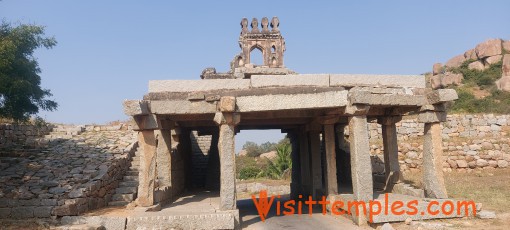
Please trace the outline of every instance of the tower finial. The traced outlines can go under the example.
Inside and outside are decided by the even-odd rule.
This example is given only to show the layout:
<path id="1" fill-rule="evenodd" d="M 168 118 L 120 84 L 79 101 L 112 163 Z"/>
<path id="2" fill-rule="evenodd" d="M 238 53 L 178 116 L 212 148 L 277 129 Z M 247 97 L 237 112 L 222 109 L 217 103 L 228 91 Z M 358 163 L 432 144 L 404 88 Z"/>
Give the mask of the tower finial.
<path id="1" fill-rule="evenodd" d="M 251 27 L 252 27 L 251 33 L 258 33 L 260 32 L 258 28 L 258 22 L 257 18 L 253 18 L 251 23 Z"/>
<path id="2" fill-rule="evenodd" d="M 242 28 L 241 33 L 241 34 L 245 34 L 249 32 L 248 27 L 248 19 L 246 18 L 244 18 L 242 19 L 240 24 Z"/>
<path id="3" fill-rule="evenodd" d="M 273 17 L 271 21 L 271 26 L 272 30 L 270 31 L 275 32 L 279 32 L 279 21 L 278 17 Z"/>

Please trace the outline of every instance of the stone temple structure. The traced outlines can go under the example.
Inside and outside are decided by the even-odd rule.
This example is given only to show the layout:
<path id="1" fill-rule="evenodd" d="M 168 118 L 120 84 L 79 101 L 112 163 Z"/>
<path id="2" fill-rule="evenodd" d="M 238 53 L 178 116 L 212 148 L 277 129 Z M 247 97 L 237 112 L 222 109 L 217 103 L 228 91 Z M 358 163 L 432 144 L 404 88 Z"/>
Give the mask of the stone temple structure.
<path id="1" fill-rule="evenodd" d="M 202 80 L 159 80 L 149 81 L 149 92 L 140 100 L 125 100 L 124 112 L 136 121 L 139 145 L 142 149 L 137 204 L 141 206 L 150 206 L 175 200 L 186 190 L 190 191 L 192 182 L 191 133 L 212 136 L 207 173 L 204 179 L 211 189 L 218 189 L 220 196 L 219 210 L 232 216 L 239 223 L 239 213 L 236 206 L 236 170 L 234 137 L 240 130 L 259 129 L 279 129 L 290 138 L 292 145 L 292 170 L 291 197 L 296 198 L 300 195 L 318 198 L 324 195 L 330 200 L 363 201 L 382 199 L 382 194 L 389 193 L 389 200 L 401 200 L 420 199 L 420 211 L 434 198 L 441 202 L 448 198 L 444 184 L 442 166 L 442 146 L 440 122 L 446 119 L 445 105 L 457 99 L 455 90 L 426 88 L 425 76 L 395 75 L 333 74 L 298 74 L 286 68 L 284 64 L 285 41 L 280 32 L 278 18 L 274 17 L 271 21 L 263 17 L 260 29 L 256 18 L 249 24 L 247 19 L 242 19 L 239 41 L 241 53 L 235 56 L 227 73 L 216 73 L 215 68 L 206 68 L 201 75 Z M 423 179 L 424 190 L 420 193 L 403 184 L 399 167 L 398 148 L 395 123 L 408 114 L 415 114 L 420 122 L 424 122 Z M 382 125 L 384 148 L 385 175 L 373 175 L 369 150 L 368 122 L 377 122 Z M 373 222 L 403 221 L 409 216 L 375 215 Z M 250 53 L 256 48 L 262 52 L 263 64 L 259 66 L 251 63 Z M 353 220 L 359 224 L 367 223 L 365 215 L 353 215 Z M 414 219 L 446 217 L 441 214 L 437 216 L 411 216 Z"/>

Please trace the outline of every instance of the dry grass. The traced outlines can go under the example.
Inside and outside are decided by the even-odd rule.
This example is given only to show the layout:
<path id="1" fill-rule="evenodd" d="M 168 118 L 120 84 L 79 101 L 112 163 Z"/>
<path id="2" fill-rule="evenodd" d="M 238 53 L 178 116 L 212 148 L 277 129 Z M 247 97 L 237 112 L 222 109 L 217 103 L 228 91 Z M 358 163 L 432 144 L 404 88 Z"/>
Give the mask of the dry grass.
<path id="1" fill-rule="evenodd" d="M 486 170 L 470 173 L 463 173 L 453 172 L 444 174 L 446 186 L 449 197 L 461 200 L 471 200 L 483 204 L 482 209 L 496 212 L 498 218 L 489 220 L 468 218 L 440 220 L 436 221 L 445 223 L 452 224 L 454 229 L 508 229 L 510 222 L 510 169 L 496 169 L 492 170 Z M 405 182 L 415 185 L 417 187 L 422 187 L 421 180 L 421 173 L 405 173 L 404 178 Z M 399 225 L 403 229 L 407 229 L 405 225 Z"/>

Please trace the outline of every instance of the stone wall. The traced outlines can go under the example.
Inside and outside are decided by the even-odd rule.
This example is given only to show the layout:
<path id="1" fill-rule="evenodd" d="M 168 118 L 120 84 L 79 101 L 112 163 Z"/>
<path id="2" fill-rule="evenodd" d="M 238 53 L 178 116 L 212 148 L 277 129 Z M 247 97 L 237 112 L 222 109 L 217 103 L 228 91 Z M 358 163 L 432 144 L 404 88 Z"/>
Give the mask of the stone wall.
<path id="1" fill-rule="evenodd" d="M 454 170 L 461 171 L 470 171 L 474 169 L 499 168 L 506 168 L 510 162 L 510 115 L 495 115 L 491 114 L 475 115 L 448 115 L 447 121 L 442 124 L 444 171 L 450 171 Z M 404 172 L 408 170 L 415 171 L 420 170 L 422 162 L 423 137 L 423 124 L 419 123 L 414 119 L 401 120 L 397 125 L 399 144 L 399 161 Z M 383 150 L 381 138 L 381 127 L 376 123 L 370 123 L 368 128 L 370 134 L 372 159 L 374 172 L 381 173 L 384 169 L 382 152 L 383 154 Z"/>
<path id="2" fill-rule="evenodd" d="M 52 125 L 46 126 L 39 126 L 23 124 L 0 124 L 0 149 L 11 149 L 31 147 L 37 147 L 39 144 L 37 139 L 41 137 L 50 133 L 53 127 Z"/>
<path id="3" fill-rule="evenodd" d="M 87 131 L 85 126 L 61 126 L 56 128 L 50 133 L 41 138 L 41 143 L 45 145 L 38 151 L 30 152 L 28 156 L 18 157 L 0 157 L 0 164 L 0 218 L 20 219 L 25 218 L 76 215 L 105 206 L 114 194 L 120 180 L 129 166 L 130 160 L 137 148 L 136 137 L 134 132 L 112 128 L 108 131 Z"/>

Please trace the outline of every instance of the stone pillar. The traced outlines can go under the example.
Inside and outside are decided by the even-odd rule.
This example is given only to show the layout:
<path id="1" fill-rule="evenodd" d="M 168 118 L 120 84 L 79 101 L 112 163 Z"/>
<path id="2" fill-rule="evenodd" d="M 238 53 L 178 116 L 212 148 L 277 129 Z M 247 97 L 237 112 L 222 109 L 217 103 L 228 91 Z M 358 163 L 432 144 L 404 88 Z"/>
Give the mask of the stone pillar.
<path id="1" fill-rule="evenodd" d="M 310 130 L 309 133 L 310 145 L 311 165 L 312 185 L 312 189 L 311 194 L 314 199 L 316 199 L 323 195 L 322 176 L 321 148 L 320 131 L 318 130 Z"/>
<path id="2" fill-rule="evenodd" d="M 335 129 L 334 124 L 324 124 L 324 134 L 323 138 L 325 139 L 326 165 L 326 189 L 327 195 L 331 195 L 338 194 L 337 175 L 336 155 L 335 136 Z"/>
<path id="3" fill-rule="evenodd" d="M 304 198 L 311 194 L 310 193 L 311 189 L 311 177 L 310 162 L 309 145 L 309 141 L 307 133 L 305 129 L 301 129 L 299 133 L 299 149 L 300 161 L 299 166 L 301 177 L 301 192 Z"/>
<path id="4" fill-rule="evenodd" d="M 156 162 L 157 176 L 159 187 L 170 187 L 171 185 L 171 132 L 167 129 L 161 130 L 153 130 L 157 138 L 157 147 Z"/>
<path id="5" fill-rule="evenodd" d="M 138 192 L 137 205 L 144 207 L 150 206 L 154 204 L 154 194 L 156 175 L 156 139 L 154 134 L 154 130 L 140 130 L 138 134 L 139 147 L 141 148 L 140 165 L 139 181 Z"/>
<path id="6" fill-rule="evenodd" d="M 367 128 L 367 120 L 366 115 L 355 115 L 349 118 L 349 139 L 350 145 L 351 167 L 353 194 L 353 200 L 368 202 L 373 199 L 373 185 L 372 170 L 369 146 L 369 134 Z M 359 225 L 366 224 L 367 220 L 364 215 L 356 215 L 355 210 L 351 210 L 353 216 L 354 222 Z"/>
<path id="7" fill-rule="evenodd" d="M 214 121 L 219 125 L 219 132 L 218 147 L 220 159 L 220 210 L 231 210 L 236 209 L 236 175 L 235 152 L 235 126 L 240 122 L 240 114 L 234 113 L 236 105 L 236 101 L 234 97 L 221 97 L 219 104 L 219 108 L 220 112 L 215 113 Z"/>
<path id="8" fill-rule="evenodd" d="M 396 122 L 400 122 L 401 118 L 400 116 L 393 116 L 389 117 L 384 117 L 379 119 L 379 123 L 381 124 L 382 128 L 382 132 L 384 153 L 384 157 L 386 181 L 385 190 L 387 193 L 392 192 L 395 183 L 399 183 L 401 180 L 400 166 L 398 160 L 398 150 L 397 135 Z"/>
<path id="9" fill-rule="evenodd" d="M 448 198 L 444 182 L 443 171 L 443 162 L 442 157 L 443 153 L 442 146 L 442 133 L 440 125 L 440 122 L 446 121 L 446 114 L 443 109 L 443 106 L 424 106 L 421 110 L 427 110 L 419 114 L 418 121 L 424 123 L 424 134 L 423 157 L 423 181 L 425 196 L 429 198 Z"/>
<path id="10" fill-rule="evenodd" d="M 291 199 L 297 199 L 300 194 L 301 182 L 301 171 L 299 170 L 300 160 L 299 147 L 299 143 L 298 136 L 295 130 L 288 132 L 287 136 L 290 140 L 291 144 L 291 155 L 292 161 L 291 184 L 291 193 L 290 195 Z"/>
<path id="11" fill-rule="evenodd" d="M 425 196 L 429 198 L 448 198 L 447 193 L 444 182 L 443 171 L 443 162 L 442 157 L 443 153 L 442 146 L 442 134 L 440 124 L 438 121 L 433 123 L 425 123 L 424 131 L 423 162 L 423 183 L 425 192 Z"/>

